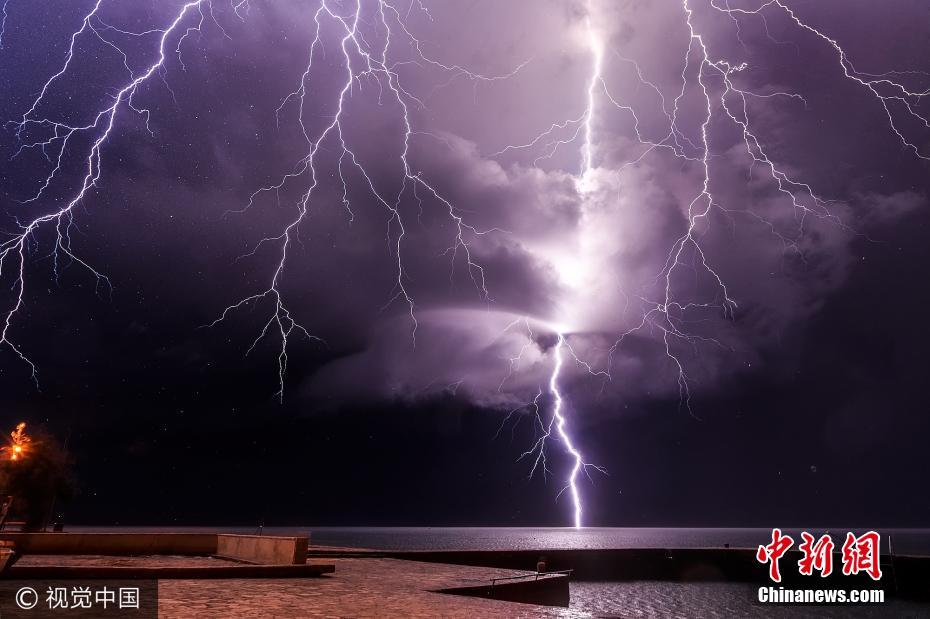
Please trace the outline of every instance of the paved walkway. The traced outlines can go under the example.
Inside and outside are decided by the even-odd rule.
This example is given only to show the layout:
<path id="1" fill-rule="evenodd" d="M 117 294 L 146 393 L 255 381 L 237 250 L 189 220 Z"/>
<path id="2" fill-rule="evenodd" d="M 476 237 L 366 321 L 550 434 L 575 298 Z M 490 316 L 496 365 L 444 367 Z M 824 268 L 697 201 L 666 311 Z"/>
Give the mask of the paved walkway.
<path id="1" fill-rule="evenodd" d="M 184 619 L 293 618 L 417 618 L 564 617 L 578 616 L 565 609 L 561 609 L 434 593 L 430 589 L 486 583 L 492 577 L 516 575 L 516 571 L 379 558 L 339 558 L 311 559 L 310 561 L 336 564 L 335 574 L 318 578 L 294 579 L 164 580 L 159 582 L 159 617 Z M 19 565 L 99 566 L 200 567 L 232 564 L 227 561 L 205 557 L 158 556 L 136 557 L 31 555 L 21 558 Z"/>
<path id="2" fill-rule="evenodd" d="M 270 580 L 161 581 L 159 588 L 159 616 L 175 618 L 240 617 L 284 618 L 323 617 L 381 618 L 571 617 L 569 610 L 433 593 L 429 589 L 486 582 L 490 577 L 510 575 L 511 571 L 385 559 L 335 559 L 336 571 L 335 575 L 312 579 Z"/>

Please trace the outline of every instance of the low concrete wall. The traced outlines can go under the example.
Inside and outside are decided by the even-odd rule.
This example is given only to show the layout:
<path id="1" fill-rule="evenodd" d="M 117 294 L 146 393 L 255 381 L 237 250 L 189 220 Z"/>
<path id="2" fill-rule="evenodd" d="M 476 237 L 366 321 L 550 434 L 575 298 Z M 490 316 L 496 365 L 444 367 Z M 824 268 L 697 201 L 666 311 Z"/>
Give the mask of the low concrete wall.
<path id="1" fill-rule="evenodd" d="M 141 566 L 127 567 L 101 566 L 13 566 L 3 574 L 3 579 L 24 580 L 104 579 L 113 580 L 216 579 L 252 578 L 301 578 L 316 577 L 336 571 L 334 564 L 303 564 L 301 565 L 249 565 L 198 567 L 145 567 Z"/>
<path id="2" fill-rule="evenodd" d="M 290 537 L 218 534 L 217 539 L 217 549 L 215 555 L 255 564 L 275 565 L 294 564 L 306 564 L 309 537 Z"/>
<path id="3" fill-rule="evenodd" d="M 0 536 L 0 540 L 12 541 L 17 552 L 24 554 L 87 554 L 112 555 L 154 555 L 161 554 L 207 556 L 217 553 L 217 535 L 208 533 L 32 533 L 2 532 Z"/>

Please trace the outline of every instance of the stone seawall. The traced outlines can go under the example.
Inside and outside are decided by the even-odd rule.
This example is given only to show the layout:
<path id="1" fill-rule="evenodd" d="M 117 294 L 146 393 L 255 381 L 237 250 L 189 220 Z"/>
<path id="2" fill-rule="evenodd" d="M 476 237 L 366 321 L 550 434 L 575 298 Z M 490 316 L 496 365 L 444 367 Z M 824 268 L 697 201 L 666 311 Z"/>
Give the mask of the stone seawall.
<path id="1" fill-rule="evenodd" d="M 0 540 L 12 541 L 17 552 L 25 554 L 80 555 L 160 555 L 205 556 L 215 554 L 217 547 L 217 535 L 208 533 L 36 533 L 2 532 L 0 536 Z"/>

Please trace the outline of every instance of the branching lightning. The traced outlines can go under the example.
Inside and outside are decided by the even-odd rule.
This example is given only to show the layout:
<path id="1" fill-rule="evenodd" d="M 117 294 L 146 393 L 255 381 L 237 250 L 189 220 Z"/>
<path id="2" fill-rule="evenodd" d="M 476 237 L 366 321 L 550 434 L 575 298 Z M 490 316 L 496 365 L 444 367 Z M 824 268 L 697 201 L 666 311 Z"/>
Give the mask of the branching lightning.
<path id="1" fill-rule="evenodd" d="M 798 241 L 805 233 L 804 221 L 811 216 L 827 220 L 843 228 L 849 228 L 830 208 L 831 202 L 817 194 L 809 184 L 787 173 L 769 154 L 763 142 L 752 127 L 748 103 L 750 98 L 785 98 L 807 103 L 800 94 L 780 91 L 760 95 L 734 85 L 737 74 L 749 69 L 746 63 L 735 64 L 712 57 L 704 36 L 695 24 L 691 0 L 683 0 L 681 5 L 690 41 L 682 65 L 682 87 L 674 101 L 668 136 L 658 142 L 648 143 L 636 131 L 640 141 L 652 148 L 672 146 L 676 156 L 698 162 L 702 171 L 701 190 L 687 206 L 687 230 L 674 244 L 657 279 L 662 282 L 662 295 L 659 300 L 642 299 L 648 307 L 639 323 L 619 336 L 611 351 L 611 356 L 629 335 L 647 328 L 657 329 L 660 333 L 666 355 L 676 368 L 681 403 L 691 412 L 691 388 L 683 360 L 675 350 L 676 342 L 692 346 L 702 343 L 725 347 L 721 341 L 689 333 L 686 326 L 691 312 L 717 308 L 725 317 L 732 318 L 738 306 L 719 273 L 708 261 L 696 228 L 715 209 L 727 215 L 740 214 L 762 224 L 789 250 L 802 254 Z M 751 210 L 728 207 L 716 200 L 712 189 L 713 175 L 711 160 L 716 156 L 711 145 L 710 124 L 721 114 L 740 132 L 745 150 L 753 163 L 766 171 L 776 190 L 794 211 L 797 224 L 795 235 L 788 236 L 777 229 L 775 224 Z M 882 106 L 890 128 L 906 148 L 922 159 L 927 157 L 898 129 L 890 104 L 898 102 L 909 116 L 930 127 L 926 118 L 917 113 L 914 106 L 929 91 L 912 91 L 889 77 L 897 72 L 874 76 L 856 71 L 843 48 L 833 39 L 803 21 L 780 0 L 767 1 L 754 10 L 734 9 L 727 3 L 721 6 L 710 0 L 710 7 L 729 16 L 739 29 L 741 16 L 758 16 L 765 20 L 764 11 L 770 9 L 781 10 L 800 28 L 827 42 L 837 53 L 841 71 L 846 78 L 866 88 Z M 678 123 L 679 104 L 689 85 L 688 70 L 694 70 L 696 84 L 705 99 L 705 113 L 700 128 L 701 139 L 698 145 L 684 138 Z M 696 267 L 704 271 L 716 284 L 718 293 L 715 298 L 704 301 L 681 301 L 676 296 L 674 278 L 680 268 L 692 270 Z M 637 66 L 638 76 L 644 85 L 652 85 L 644 80 Z M 881 88 L 888 88 L 892 94 L 882 95 Z M 689 154 L 684 145 L 698 153 Z"/>
<path id="2" fill-rule="evenodd" d="M 554 349 L 554 359 L 553 370 L 548 385 L 553 401 L 552 419 L 559 437 L 573 460 L 572 467 L 567 478 L 566 488 L 569 490 L 574 510 L 574 526 L 579 529 L 582 525 L 582 503 L 577 484 L 577 480 L 579 473 L 591 467 L 601 472 L 605 472 L 602 468 L 585 463 L 581 454 L 575 446 L 568 432 L 566 419 L 563 413 L 564 403 L 559 384 L 563 361 L 563 349 L 567 347 L 564 335 L 559 332 L 557 344 Z M 545 435 L 550 435 L 552 430 L 551 423 Z"/>
<path id="3" fill-rule="evenodd" d="M 681 87 L 671 104 L 656 84 L 645 77 L 639 63 L 612 51 L 619 60 L 633 67 L 640 85 L 656 92 L 668 123 L 665 135 L 652 138 L 643 135 L 637 111 L 613 95 L 603 75 L 604 49 L 591 21 L 595 3 L 589 2 L 585 24 L 592 69 L 583 98 L 585 106 L 579 115 L 558 121 L 525 143 L 507 146 L 489 155 L 493 157 L 520 150 L 538 151 L 532 165 L 553 157 L 560 148 L 581 140 L 581 168 L 576 184 L 583 201 L 596 184 L 594 153 L 597 107 L 599 97 L 632 117 L 635 140 L 644 147 L 640 154 L 617 169 L 618 174 L 660 149 L 701 169 L 700 189 L 686 206 L 686 230 L 673 244 L 655 281 L 661 293 L 656 298 L 640 297 L 645 308 L 639 321 L 619 335 L 609 350 L 604 370 L 597 371 L 571 353 L 587 372 L 610 380 L 614 355 L 630 335 L 646 330 L 658 333 L 665 354 L 676 371 L 680 401 L 692 416 L 691 384 L 684 359 L 677 349 L 682 345 L 695 350 L 701 343 L 727 349 L 723 341 L 689 332 L 692 314 L 716 310 L 732 320 L 739 306 L 716 268 L 707 259 L 698 229 L 715 209 L 728 216 L 742 215 L 764 226 L 786 249 L 804 257 L 798 242 L 805 232 L 805 219 L 816 216 L 848 230 L 847 225 L 830 209 L 831 201 L 819 196 L 808 183 L 789 174 L 772 157 L 752 126 L 749 103 L 751 99 L 792 99 L 807 107 L 807 102 L 801 94 L 781 91 L 759 94 L 736 86 L 737 75 L 749 69 L 747 63 L 735 63 L 713 57 L 704 36 L 695 22 L 691 0 L 681 0 L 682 13 L 688 36 L 687 51 L 681 62 Z M 728 207 L 716 199 L 712 188 L 714 151 L 710 134 L 711 123 L 721 116 L 740 132 L 744 148 L 753 163 L 766 171 L 775 188 L 794 211 L 797 226 L 794 234 L 788 235 L 763 216 L 747 208 Z M 726 14 L 735 25 L 737 38 L 745 48 L 740 28 L 742 18 L 758 16 L 772 41 L 765 12 L 779 10 L 799 28 L 817 37 L 835 50 L 843 76 L 866 89 L 882 108 L 889 127 L 904 147 L 923 160 L 928 156 L 904 135 L 893 110 L 896 105 L 907 117 L 930 129 L 928 118 L 917 111 L 917 106 L 930 90 L 912 90 L 895 78 L 914 72 L 901 71 L 873 74 L 858 71 L 839 42 L 800 19 L 782 0 L 767 0 L 754 10 L 732 8 L 728 2 L 708 1 L 710 9 Z M 562 368 L 561 350 L 567 345 L 565 333 L 559 331 L 549 389 L 554 402 L 553 420 L 574 463 L 566 486 L 574 499 L 576 526 L 580 526 L 581 505 L 575 479 L 587 466 L 566 432 L 558 381 Z M 700 89 L 705 104 L 698 142 L 688 138 L 679 118 L 680 105 L 690 86 Z M 705 300 L 680 300 L 675 282 L 680 269 L 693 273 L 703 271 L 715 284 L 716 294 Z M 522 455 L 537 454 L 533 470 L 541 465 L 546 473 L 544 446 L 552 431 L 539 420 L 539 395 L 530 405 L 543 432 L 532 449 Z M 511 359 L 507 380 L 515 370 L 515 359 Z"/>
<path id="4" fill-rule="evenodd" d="M 473 72 L 459 65 L 442 63 L 425 55 L 418 40 L 406 25 L 405 18 L 395 6 L 383 0 L 366 4 L 359 0 L 350 13 L 344 14 L 324 0 L 313 16 L 315 29 L 307 64 L 294 91 L 287 95 L 277 110 L 278 115 L 292 102 L 298 107 L 298 123 L 309 148 L 297 164 L 275 184 L 261 188 L 251 195 L 247 210 L 262 193 L 278 193 L 288 184 L 309 176 L 309 186 L 302 194 L 295 217 L 279 235 L 261 239 L 253 251 L 268 243 L 279 244 L 279 259 L 268 288 L 228 306 L 211 325 L 219 324 L 232 310 L 270 299 L 273 305 L 271 316 L 249 351 L 274 328 L 279 342 L 278 359 L 279 397 L 283 397 L 289 337 L 295 331 L 308 338 L 317 339 L 295 321 L 283 301 L 280 287 L 290 248 L 308 213 L 314 192 L 319 183 L 317 168 L 323 147 L 328 143 L 337 146 L 339 179 L 342 184 L 342 201 L 350 221 L 355 218 L 348 197 L 347 171 L 352 168 L 360 175 L 375 201 L 388 213 L 387 239 L 395 264 L 394 293 L 384 307 L 396 302 L 404 304 L 410 321 L 412 342 L 416 343 L 417 322 L 414 299 L 407 285 L 403 257 L 406 223 L 401 211 L 401 203 L 408 194 L 422 205 L 423 198 L 431 199 L 445 211 L 454 228 L 453 243 L 446 251 L 454 270 L 459 257 L 463 257 L 468 274 L 483 300 L 490 301 L 483 267 L 473 259 L 470 239 L 498 230 L 479 230 L 465 222 L 457 208 L 411 164 L 409 156 L 411 141 L 415 133 L 411 119 L 411 106 L 425 107 L 423 101 L 403 86 L 397 69 L 405 63 L 390 60 L 398 35 L 416 52 L 416 62 L 450 74 L 450 79 L 465 78 L 477 83 L 506 79 L 521 69 L 522 65 L 503 76 L 488 76 Z M 398 107 L 404 131 L 399 159 L 402 171 L 400 189 L 391 196 L 379 188 L 347 139 L 344 130 L 346 100 L 354 95 L 354 86 L 372 82 L 376 85 L 380 105 L 386 93 Z M 344 70 L 344 81 L 338 94 L 337 109 L 332 121 L 317 134 L 312 134 L 305 117 L 308 90 L 316 55 L 321 53 L 324 19 L 341 31 L 340 49 Z M 377 25 L 381 42 L 371 41 L 360 31 L 367 18 Z"/>
<path id="5" fill-rule="evenodd" d="M 569 491 L 573 506 L 575 528 L 582 527 L 582 502 L 577 483 L 578 474 L 590 466 L 602 472 L 603 468 L 587 464 L 575 445 L 569 433 L 566 419 L 563 413 L 564 403 L 559 383 L 563 362 L 563 348 L 570 348 L 563 333 L 560 329 L 557 333 L 557 342 L 553 351 L 553 366 L 548 385 L 552 401 L 552 417 L 558 436 L 572 460 L 572 466 L 567 478 L 565 487 Z M 584 116 L 584 140 L 582 148 L 582 169 L 579 181 L 579 189 L 583 193 L 591 182 L 590 175 L 594 168 L 594 124 L 597 87 L 602 83 L 603 47 L 591 24 L 589 15 L 587 19 L 587 28 L 592 60 L 592 70 L 587 93 L 587 104 Z M 544 436 L 551 436 L 552 423 Z M 541 443 L 538 452 L 542 454 L 544 447 Z M 572 350 L 572 356 L 577 358 Z"/>
<path id="6" fill-rule="evenodd" d="M 125 64 L 128 74 L 123 85 L 110 97 L 111 103 L 97 112 L 88 124 L 71 124 L 59 118 L 43 114 L 41 110 L 56 82 L 67 73 L 74 58 L 77 41 L 88 33 L 121 53 L 117 45 L 101 34 L 106 25 L 97 17 L 103 0 L 97 0 L 73 35 L 62 67 L 44 83 L 39 93 L 21 119 L 13 124 L 21 145 L 14 157 L 29 149 L 39 149 L 54 166 L 35 194 L 23 201 L 27 204 L 38 201 L 58 177 L 71 142 L 78 136 L 91 136 L 91 142 L 84 158 L 86 173 L 68 191 L 72 192 L 63 206 L 18 224 L 19 230 L 0 244 L 0 278 L 13 269 L 13 304 L 4 313 L 0 341 L 28 365 L 37 384 L 36 366 L 11 338 L 11 327 L 18 312 L 23 308 L 26 285 L 27 246 L 41 228 L 48 227 L 54 229 L 55 241 L 53 252 L 56 277 L 59 271 L 59 259 L 61 255 L 85 268 L 95 277 L 98 284 L 110 284 L 109 279 L 72 252 L 71 233 L 74 223 L 75 209 L 96 186 L 102 174 L 101 152 L 113 132 L 118 112 L 127 109 L 149 120 L 149 110 L 135 106 L 134 98 L 140 86 L 166 64 L 168 40 L 176 36 L 188 15 L 200 11 L 200 23 L 187 28 L 176 40 L 176 50 L 179 55 L 184 39 L 203 24 L 203 0 L 190 1 L 181 7 L 174 18 L 165 28 L 141 33 L 127 33 L 140 37 L 153 34 L 157 36 L 156 59 L 142 72 L 136 73 Z"/>
<path id="7" fill-rule="evenodd" d="M 516 411 L 527 408 L 532 410 L 538 432 L 535 443 L 518 458 L 534 457 L 529 477 L 534 477 L 537 470 L 541 470 L 544 476 L 550 472 L 547 465 L 547 441 L 555 437 L 561 442 L 571 461 L 571 467 L 560 495 L 567 490 L 572 500 L 574 528 L 582 527 L 583 504 L 577 483 L 579 473 L 590 468 L 606 473 L 602 467 L 587 463 L 570 435 L 567 420 L 564 413 L 564 401 L 559 382 L 563 367 L 563 352 L 567 349 L 576 362 L 592 374 L 607 376 L 602 372 L 597 372 L 586 362 L 578 358 L 567 341 L 567 336 L 562 327 L 554 327 L 557 342 L 552 348 L 552 365 L 547 385 L 551 410 L 548 421 L 544 421 L 540 406 L 541 388 L 531 403 L 510 412 L 503 421 L 501 427 L 506 424 Z M 545 147 L 545 157 L 551 156 L 560 145 L 569 143 L 578 137 L 582 137 L 581 155 L 582 163 L 576 182 L 579 193 L 583 196 L 591 187 L 591 174 L 595 170 L 594 157 L 595 119 L 597 94 L 603 83 L 602 73 L 604 49 L 599 37 L 592 26 L 589 14 L 586 20 L 586 32 L 591 60 L 591 72 L 587 84 L 586 105 L 583 113 L 577 118 L 554 124 L 528 144 L 507 147 L 498 153 L 533 147 L 539 144 L 555 130 L 573 126 L 573 135 L 569 140 L 553 139 Z M 524 354 L 535 336 L 528 320 L 524 318 L 509 324 L 507 331 L 520 323 L 526 331 L 528 340 L 522 347 L 517 356 L 509 359 L 509 370 L 499 386 L 499 391 L 518 369 Z"/>
<path id="8" fill-rule="evenodd" d="M 9 0 L 3 0 L 2 5 L 0 5 L 0 49 L 4 48 L 3 47 L 3 38 L 5 34 L 6 29 L 6 25 L 8 17 L 8 6 Z"/>
<path id="9" fill-rule="evenodd" d="M 473 72 L 457 64 L 446 64 L 427 56 L 404 20 L 414 8 L 428 13 L 426 7 L 414 2 L 405 13 L 386 1 L 366 2 L 360 0 L 346 13 L 342 3 L 322 2 L 312 15 L 315 27 L 308 62 L 295 90 L 285 97 L 278 109 L 279 116 L 288 104 L 296 104 L 301 131 L 308 151 L 278 182 L 253 192 L 244 211 L 262 194 L 281 191 L 287 184 L 308 181 L 293 218 L 278 234 L 260 239 L 249 256 L 265 245 L 276 245 L 280 254 L 266 288 L 225 308 L 211 325 L 216 325 L 237 309 L 263 302 L 271 303 L 271 315 L 246 353 L 272 332 L 278 337 L 278 397 L 283 397 L 289 339 L 295 334 L 321 342 L 298 322 L 286 305 L 281 289 L 290 251 L 307 217 L 313 195 L 319 184 L 317 169 L 322 150 L 329 146 L 339 146 L 338 169 L 343 188 L 343 204 L 351 221 L 354 216 L 348 198 L 347 171 L 356 170 L 389 216 L 387 236 L 396 264 L 395 290 L 387 305 L 400 301 L 407 306 L 414 344 L 417 326 L 414 301 L 407 284 L 403 264 L 403 243 L 406 231 L 400 203 L 410 195 L 421 204 L 430 199 L 445 210 L 455 229 L 452 242 L 446 253 L 454 270 L 460 259 L 483 300 L 491 302 L 483 267 L 473 258 L 470 240 L 498 230 L 480 230 L 468 224 L 455 206 L 410 163 L 409 152 L 414 132 L 410 106 L 425 107 L 425 103 L 401 84 L 398 68 L 410 62 L 390 60 L 398 35 L 416 51 L 416 64 L 445 72 L 452 79 L 468 79 L 476 84 L 506 79 L 521 69 L 525 62 L 503 76 L 489 76 Z M 21 144 L 15 156 L 37 148 L 54 166 L 34 194 L 23 200 L 25 204 L 40 202 L 62 175 L 65 160 L 80 135 L 94 136 L 85 156 L 87 174 L 73 186 L 71 197 L 64 206 L 20 224 L 20 230 L 0 245 L 0 276 L 15 269 L 13 306 L 4 312 L 0 343 L 13 351 L 36 374 L 36 366 L 11 338 L 11 327 L 25 300 L 27 249 L 37 230 L 46 226 L 53 228 L 58 238 L 53 253 L 57 271 L 59 254 L 87 268 L 102 283 L 109 285 L 109 279 L 73 253 L 70 232 L 74 224 L 74 210 L 96 186 L 102 172 L 102 151 L 112 136 L 118 114 L 125 109 L 142 116 L 149 131 L 150 111 L 137 105 L 134 99 L 141 85 L 157 74 L 163 80 L 171 48 L 183 70 L 182 43 L 209 19 L 227 36 L 216 19 L 211 0 L 194 0 L 182 5 L 167 26 L 136 33 L 107 24 L 99 15 L 105 0 L 97 0 L 72 36 L 63 64 L 47 81 L 20 120 L 12 123 Z M 387 196 L 376 184 L 349 144 L 343 131 L 344 105 L 363 84 L 376 84 L 379 104 L 386 93 L 398 104 L 404 131 L 400 160 L 403 175 L 399 192 Z M 89 123 L 76 125 L 41 113 L 57 82 L 71 72 L 79 42 L 92 36 L 120 55 L 128 75 L 126 81 Z M 338 108 L 330 123 L 314 136 L 304 115 L 315 56 L 323 52 L 323 23 L 341 30 L 340 51 L 344 60 L 345 80 L 337 96 Z M 141 39 L 157 37 L 157 57 L 141 73 L 130 68 L 128 53 L 108 34 L 114 33 Z M 360 29 L 367 20 L 373 20 L 380 29 L 380 40 L 369 41 Z M 231 3 L 234 16 L 245 21 L 252 6 L 245 0 Z M 3 23 L 5 27 L 7 2 L 3 2 Z"/>
<path id="10" fill-rule="evenodd" d="M 532 401 L 511 409 L 502 421 L 497 433 L 498 435 L 516 413 L 526 410 L 532 411 L 536 433 L 536 437 L 531 447 L 519 456 L 518 461 L 531 457 L 532 463 L 529 474 L 530 479 L 540 470 L 544 478 L 550 474 L 547 457 L 547 442 L 553 438 L 561 441 L 571 460 L 571 467 L 559 496 L 567 490 L 572 500 L 574 528 L 581 528 L 583 508 L 580 492 L 577 484 L 579 473 L 583 472 L 587 475 L 590 468 L 606 475 L 606 470 L 602 467 L 586 462 L 570 435 L 564 411 L 565 401 L 559 382 L 563 367 L 563 356 L 566 350 L 573 360 L 593 375 L 606 376 L 602 373 L 594 371 L 588 364 L 577 356 L 567 340 L 567 336 L 557 327 L 551 327 L 557 337 L 552 349 L 552 365 L 547 383 L 547 388 L 550 411 L 548 419 L 544 419 L 542 386 L 538 389 Z M 536 336 L 528 319 L 523 318 L 511 322 L 504 331 L 509 331 L 519 326 L 525 331 L 527 339 L 516 356 L 509 359 L 509 371 L 498 387 L 499 392 L 519 368 L 524 356 L 532 346 L 538 345 L 535 341 Z"/>

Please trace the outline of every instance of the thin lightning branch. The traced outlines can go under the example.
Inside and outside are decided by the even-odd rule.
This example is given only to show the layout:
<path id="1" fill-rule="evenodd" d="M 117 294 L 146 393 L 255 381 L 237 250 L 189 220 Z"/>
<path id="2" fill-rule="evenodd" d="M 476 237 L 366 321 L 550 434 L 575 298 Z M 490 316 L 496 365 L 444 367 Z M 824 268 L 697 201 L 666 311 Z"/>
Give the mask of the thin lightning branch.
<path id="1" fill-rule="evenodd" d="M 513 321 L 504 329 L 503 333 L 506 333 L 516 326 L 522 324 L 527 332 L 527 337 L 516 356 L 508 358 L 509 365 L 507 374 L 501 381 L 498 387 L 498 392 L 501 392 L 508 380 L 512 378 L 515 372 L 519 371 L 524 355 L 528 350 L 535 346 L 535 336 L 528 319 L 525 317 Z"/>
<path id="2" fill-rule="evenodd" d="M 6 25 L 8 17 L 8 6 L 9 0 L 3 0 L 2 5 L 0 5 L 0 49 L 3 49 L 3 39 L 5 35 L 6 29 Z"/>
<path id="3" fill-rule="evenodd" d="M 168 41 L 175 36 L 188 15 L 195 10 L 201 10 L 205 0 L 195 0 L 182 5 L 168 26 L 160 30 L 156 58 L 143 72 L 136 74 L 129 70 L 127 80 L 110 98 L 110 103 L 97 112 L 89 124 L 74 125 L 39 112 L 49 97 L 50 88 L 69 71 L 79 39 L 89 31 L 125 56 L 115 45 L 104 39 L 94 25 L 103 0 L 97 0 L 73 35 L 62 67 L 44 83 L 39 94 L 18 122 L 14 123 L 16 136 L 21 140 L 21 147 L 14 157 L 25 149 L 40 148 L 45 154 L 49 148 L 58 148 L 55 165 L 38 190 L 26 203 L 37 201 L 57 178 L 72 139 L 76 135 L 96 135 L 83 157 L 85 172 L 61 207 L 18 223 L 19 230 L 0 244 L 0 277 L 13 270 L 13 303 L 1 316 L 0 346 L 7 346 L 28 366 L 37 385 L 37 367 L 11 338 L 11 329 L 15 318 L 25 304 L 27 254 L 30 242 L 41 228 L 51 227 L 56 237 L 53 252 L 56 278 L 58 274 L 59 253 L 93 273 L 97 283 L 109 284 L 108 278 L 77 256 L 72 249 L 70 233 L 74 225 L 75 209 L 97 185 L 102 173 L 101 153 L 113 132 L 118 111 L 128 109 L 148 119 L 148 111 L 135 106 L 134 98 L 140 86 L 165 65 Z M 178 40 L 176 50 L 180 49 L 181 41 L 198 25 L 188 29 Z M 45 131 L 46 138 L 32 138 L 31 134 Z"/>
<path id="4" fill-rule="evenodd" d="M 889 127 L 904 147 L 921 159 L 930 160 L 930 155 L 926 154 L 903 134 L 896 121 L 892 107 L 896 106 L 906 112 L 906 116 L 918 122 L 926 128 L 930 128 L 930 117 L 918 113 L 915 108 L 924 97 L 930 96 L 930 89 L 912 90 L 901 82 L 891 79 L 892 75 L 920 74 L 913 71 L 889 71 L 882 74 L 872 74 L 858 71 L 843 48 L 837 41 L 818 29 L 801 20 L 794 11 L 781 0 L 768 0 L 754 10 L 738 9 L 718 6 L 712 1 L 711 6 L 736 20 L 741 15 L 756 15 L 765 18 L 763 13 L 766 9 L 777 7 L 798 27 L 812 34 L 828 44 L 836 52 L 841 71 L 847 79 L 867 89 L 869 93 L 881 106 L 885 114 Z"/>

